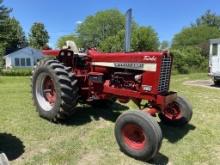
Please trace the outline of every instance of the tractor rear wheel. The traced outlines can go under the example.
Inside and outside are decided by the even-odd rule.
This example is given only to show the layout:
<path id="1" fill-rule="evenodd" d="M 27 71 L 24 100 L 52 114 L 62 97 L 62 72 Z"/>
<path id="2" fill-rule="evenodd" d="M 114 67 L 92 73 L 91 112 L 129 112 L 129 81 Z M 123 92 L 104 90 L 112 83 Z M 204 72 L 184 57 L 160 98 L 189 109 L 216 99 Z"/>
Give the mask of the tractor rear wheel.
<path id="1" fill-rule="evenodd" d="M 142 111 L 128 111 L 119 116 L 119 117 L 116 122 L 115 127 L 115 134 L 116 140 L 121 150 L 121 151 L 130 156 L 140 160 L 145 160 L 147 161 L 155 157 L 159 150 L 161 145 L 162 139 L 162 133 L 160 128 L 157 122 L 148 114 Z"/>
<path id="2" fill-rule="evenodd" d="M 55 122 L 60 119 L 64 119 L 71 115 L 75 112 L 74 108 L 77 104 L 78 98 L 78 86 L 77 81 L 74 75 L 71 71 L 71 68 L 66 67 L 56 60 L 48 60 L 46 61 L 40 61 L 37 65 L 33 71 L 32 76 L 32 90 L 33 100 L 37 110 L 40 116 L 47 119 Z"/>
<path id="3" fill-rule="evenodd" d="M 182 126 L 186 124 L 191 120 L 193 112 L 192 111 L 192 107 L 191 105 L 185 98 L 178 96 L 176 100 L 172 103 L 167 106 L 164 110 L 163 112 L 159 113 L 159 117 L 163 123 L 175 126 Z"/>

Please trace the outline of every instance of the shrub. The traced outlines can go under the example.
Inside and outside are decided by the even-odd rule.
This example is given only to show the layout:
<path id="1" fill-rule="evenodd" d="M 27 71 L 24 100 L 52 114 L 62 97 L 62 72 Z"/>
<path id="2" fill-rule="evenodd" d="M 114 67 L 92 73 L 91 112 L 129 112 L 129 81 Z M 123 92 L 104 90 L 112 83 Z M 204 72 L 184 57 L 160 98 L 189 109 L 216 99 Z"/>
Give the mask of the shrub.
<path id="1" fill-rule="evenodd" d="M 5 76 L 30 76 L 32 71 L 32 69 L 30 68 L 14 68 L 12 69 L 2 70 L 2 75 Z"/>
<path id="2" fill-rule="evenodd" d="M 172 55 L 173 53 L 174 59 L 173 67 L 178 73 L 185 74 L 186 74 L 190 72 L 203 72 L 207 70 L 208 66 L 208 59 L 203 56 L 202 57 L 202 52 L 200 48 L 194 47 L 183 47 L 185 48 L 173 49 L 171 51 Z"/>

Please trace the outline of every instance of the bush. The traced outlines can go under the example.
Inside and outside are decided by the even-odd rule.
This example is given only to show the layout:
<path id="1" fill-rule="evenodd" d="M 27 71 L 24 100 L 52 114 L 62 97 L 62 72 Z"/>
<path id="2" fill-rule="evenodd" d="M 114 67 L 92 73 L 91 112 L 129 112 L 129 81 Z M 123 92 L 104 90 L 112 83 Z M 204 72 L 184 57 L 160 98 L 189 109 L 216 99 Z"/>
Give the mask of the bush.
<path id="1" fill-rule="evenodd" d="M 0 76 L 2 73 L 3 67 L 4 61 L 3 63 L 3 59 L 1 55 L 1 48 L 0 51 Z"/>
<path id="2" fill-rule="evenodd" d="M 14 69 L 10 69 L 4 70 L 6 69 L 2 70 L 2 71 L 1 75 L 6 76 L 30 76 L 32 72 L 32 69 L 30 68 L 12 68 Z"/>
<path id="3" fill-rule="evenodd" d="M 2 68 L 0 66 L 0 75 L 2 75 Z"/>
<path id="4" fill-rule="evenodd" d="M 202 72 L 207 71 L 208 65 L 208 59 L 203 56 L 202 57 L 202 52 L 200 48 L 194 47 L 186 47 L 184 48 L 176 49 L 172 49 L 171 52 L 172 53 L 174 57 L 174 61 L 173 66 L 176 71 L 181 74 L 187 74 L 191 72 Z"/>

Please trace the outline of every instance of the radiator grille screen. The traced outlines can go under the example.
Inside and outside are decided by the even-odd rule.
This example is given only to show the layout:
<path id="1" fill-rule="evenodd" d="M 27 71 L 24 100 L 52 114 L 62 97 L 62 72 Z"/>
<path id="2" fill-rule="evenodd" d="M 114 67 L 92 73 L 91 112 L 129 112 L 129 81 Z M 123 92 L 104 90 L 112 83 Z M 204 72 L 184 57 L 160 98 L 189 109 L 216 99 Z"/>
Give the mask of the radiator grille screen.
<path id="1" fill-rule="evenodd" d="M 159 92 L 167 92 L 169 90 L 169 86 L 171 66 L 172 60 L 170 56 L 166 57 L 164 56 L 162 60 L 161 69 L 160 75 L 160 79 L 158 89 Z"/>

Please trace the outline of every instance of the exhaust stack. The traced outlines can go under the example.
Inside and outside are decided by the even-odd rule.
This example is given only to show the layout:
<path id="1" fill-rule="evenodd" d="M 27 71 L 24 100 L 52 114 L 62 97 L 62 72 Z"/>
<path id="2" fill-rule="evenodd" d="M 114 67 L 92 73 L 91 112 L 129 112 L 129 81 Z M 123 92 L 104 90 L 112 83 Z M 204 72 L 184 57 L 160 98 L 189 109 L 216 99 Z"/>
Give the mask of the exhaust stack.
<path id="1" fill-rule="evenodd" d="M 130 52 L 131 38 L 131 30 L 132 16 L 132 9 L 130 8 L 131 9 L 127 10 L 126 14 L 126 18 L 125 33 L 125 52 Z"/>

